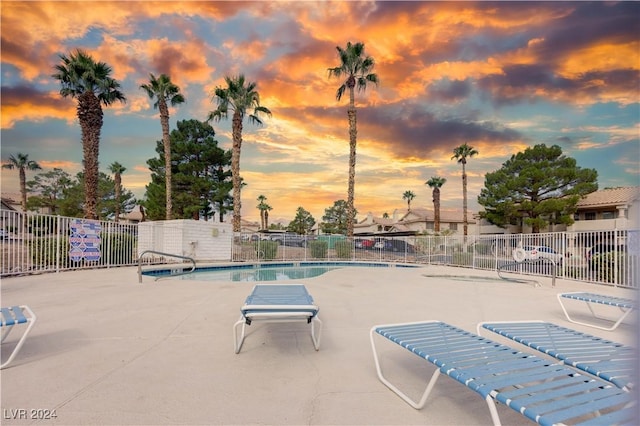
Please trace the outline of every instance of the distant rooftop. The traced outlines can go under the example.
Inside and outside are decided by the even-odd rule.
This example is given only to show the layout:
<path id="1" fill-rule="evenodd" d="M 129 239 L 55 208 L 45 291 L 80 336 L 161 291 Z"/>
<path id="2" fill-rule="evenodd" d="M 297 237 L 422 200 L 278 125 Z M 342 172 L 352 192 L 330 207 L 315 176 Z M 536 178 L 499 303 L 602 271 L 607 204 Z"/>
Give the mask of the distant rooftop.
<path id="1" fill-rule="evenodd" d="M 598 191 L 588 194 L 585 198 L 580 200 L 577 204 L 578 207 L 621 205 L 629 204 L 635 200 L 640 199 L 640 186 L 635 186 L 629 187 L 610 188 Z"/>

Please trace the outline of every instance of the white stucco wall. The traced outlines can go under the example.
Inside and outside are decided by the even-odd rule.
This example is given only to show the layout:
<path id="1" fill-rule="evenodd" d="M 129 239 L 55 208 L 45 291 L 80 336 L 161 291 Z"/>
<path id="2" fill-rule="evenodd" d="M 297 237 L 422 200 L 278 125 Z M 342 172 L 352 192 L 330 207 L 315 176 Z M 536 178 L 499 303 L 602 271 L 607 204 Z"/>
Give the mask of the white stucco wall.
<path id="1" fill-rule="evenodd" d="M 139 236 L 138 255 L 148 250 L 171 254 L 191 257 L 198 261 L 230 261 L 233 236 L 231 224 L 205 221 L 185 220 L 172 220 L 170 221 L 159 221 L 141 222 L 138 227 Z"/>

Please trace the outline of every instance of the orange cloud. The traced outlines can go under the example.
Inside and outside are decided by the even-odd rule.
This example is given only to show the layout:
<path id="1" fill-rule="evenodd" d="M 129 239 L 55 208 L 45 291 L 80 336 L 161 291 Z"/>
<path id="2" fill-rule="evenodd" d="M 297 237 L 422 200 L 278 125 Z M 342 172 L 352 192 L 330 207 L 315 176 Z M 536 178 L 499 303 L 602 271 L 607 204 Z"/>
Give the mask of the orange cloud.
<path id="1" fill-rule="evenodd" d="M 70 124 L 76 120 L 76 116 L 75 103 L 70 99 L 63 98 L 58 94 L 53 92 L 43 93 L 15 88 L 7 88 L 3 90 L 3 98 L 0 107 L 1 116 L 0 127 L 4 129 L 11 128 L 19 121 L 28 120 L 36 122 L 41 122 L 51 118 L 66 120 Z"/>
<path id="2" fill-rule="evenodd" d="M 62 169 L 66 171 L 71 174 L 69 170 L 73 170 L 78 171 L 82 170 L 81 164 L 74 162 L 66 160 L 37 160 L 38 164 L 44 169 L 52 169 L 57 168 Z"/>

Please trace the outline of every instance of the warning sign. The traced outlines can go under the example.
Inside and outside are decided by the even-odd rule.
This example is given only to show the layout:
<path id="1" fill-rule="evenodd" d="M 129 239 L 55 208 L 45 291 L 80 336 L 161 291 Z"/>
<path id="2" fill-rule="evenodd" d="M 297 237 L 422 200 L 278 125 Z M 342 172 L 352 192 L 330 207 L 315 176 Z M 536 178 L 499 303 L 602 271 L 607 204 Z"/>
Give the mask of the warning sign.
<path id="1" fill-rule="evenodd" d="M 69 255 L 71 260 L 77 262 L 82 260 L 91 261 L 99 261 L 101 256 L 100 249 L 100 239 L 101 225 L 99 221 L 84 219 L 72 219 L 70 226 L 70 238 L 69 236 L 70 248 Z"/>

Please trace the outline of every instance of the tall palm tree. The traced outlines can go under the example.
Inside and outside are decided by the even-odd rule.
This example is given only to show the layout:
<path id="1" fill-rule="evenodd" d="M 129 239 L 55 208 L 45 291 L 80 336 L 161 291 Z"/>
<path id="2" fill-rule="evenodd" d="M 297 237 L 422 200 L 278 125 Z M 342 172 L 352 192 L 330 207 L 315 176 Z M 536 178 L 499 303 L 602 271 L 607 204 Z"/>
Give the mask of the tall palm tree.
<path id="1" fill-rule="evenodd" d="M 333 68 L 328 68 L 329 77 L 334 76 L 338 78 L 347 77 L 336 91 L 336 99 L 340 101 L 345 91 L 349 89 L 349 106 L 347 110 L 349 125 L 349 131 L 350 151 L 349 164 L 346 229 L 348 237 L 353 237 L 355 210 L 354 205 L 357 128 L 356 124 L 355 87 L 360 91 L 364 91 L 369 83 L 379 84 L 379 79 L 376 73 L 371 73 L 375 63 L 373 58 L 365 55 L 363 43 L 355 43 L 347 42 L 345 50 L 339 46 L 336 47 L 340 60 L 340 65 Z"/>
<path id="2" fill-rule="evenodd" d="M 408 190 L 406 191 L 405 191 L 402 198 L 404 199 L 402 200 L 407 200 L 408 211 L 410 211 L 410 207 L 411 201 L 415 198 L 415 194 L 412 191 Z"/>
<path id="3" fill-rule="evenodd" d="M 246 115 L 250 123 L 260 125 L 264 124 L 258 115 L 265 114 L 270 117 L 272 112 L 266 107 L 260 105 L 260 96 L 256 89 L 257 85 L 255 82 L 245 82 L 245 75 L 241 75 L 234 77 L 225 76 L 226 87 L 215 87 L 214 98 L 218 104 L 217 109 L 209 113 L 207 121 L 214 120 L 218 121 L 228 117 L 229 109 L 233 112 L 232 121 L 232 140 L 233 138 L 231 165 L 233 189 L 233 216 L 232 220 L 234 232 L 241 232 L 241 194 L 242 180 L 240 174 L 240 160 L 242 140 L 243 121 Z"/>
<path id="4" fill-rule="evenodd" d="M 257 206 L 260 212 L 261 222 L 261 229 L 268 229 L 268 211 L 272 210 L 271 206 L 265 203 L 267 198 L 263 195 L 259 195 L 256 199 L 260 202 Z"/>
<path id="5" fill-rule="evenodd" d="M 9 162 L 2 165 L 2 168 L 11 169 L 17 168 L 19 172 L 19 180 L 21 196 L 21 206 L 24 213 L 28 210 L 26 206 L 27 202 L 26 173 L 26 170 L 38 170 L 42 168 L 37 162 L 28 159 L 28 154 L 19 153 L 15 156 L 10 154 Z"/>
<path id="6" fill-rule="evenodd" d="M 76 98 L 78 102 L 77 109 L 77 115 L 81 129 L 83 152 L 83 157 L 85 184 L 85 195 L 84 216 L 88 219 L 98 219 L 97 209 L 99 172 L 99 150 L 100 136 L 103 123 L 103 116 L 102 105 L 109 106 L 116 101 L 126 102 L 126 96 L 119 90 L 120 84 L 114 79 L 110 77 L 112 70 L 105 62 L 97 62 L 87 53 L 79 49 L 73 53 L 68 55 L 60 54 L 61 63 L 55 66 L 57 72 L 51 76 L 60 81 L 61 85 L 60 93 L 62 97 Z"/>
<path id="7" fill-rule="evenodd" d="M 172 82 L 169 76 L 162 74 L 157 78 L 150 72 L 150 79 L 148 84 L 144 84 L 140 86 L 148 95 L 150 99 L 155 99 L 154 108 L 159 110 L 162 130 L 162 138 L 164 147 L 165 165 L 166 213 L 166 220 L 172 219 L 172 183 L 171 160 L 171 151 L 169 121 L 169 113 L 168 104 L 175 106 L 185 102 L 185 98 L 180 92 L 180 88 Z"/>
<path id="8" fill-rule="evenodd" d="M 467 204 L 467 176 L 465 167 L 467 162 L 467 158 L 470 158 L 478 154 L 478 151 L 471 146 L 466 143 L 453 149 L 453 155 L 450 159 L 456 159 L 458 163 L 462 164 L 462 173 L 463 195 L 463 219 L 464 235 L 466 238 L 468 231 Z"/>
<path id="9" fill-rule="evenodd" d="M 434 210 L 434 232 L 440 232 L 440 189 L 445 183 L 447 179 L 438 176 L 434 176 L 429 179 L 426 183 L 429 187 L 433 189 L 432 194 L 433 198 Z"/>
<path id="10" fill-rule="evenodd" d="M 122 193 L 121 175 L 127 170 L 124 166 L 117 162 L 113 162 L 110 166 L 109 169 L 114 175 L 115 204 L 115 223 L 119 222 L 120 211 L 121 207 L 121 191 Z"/>

